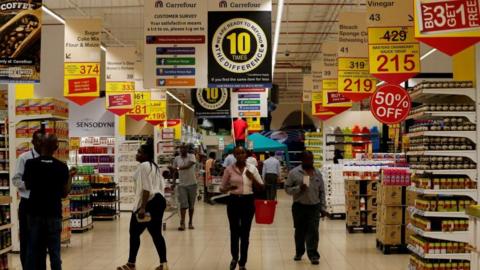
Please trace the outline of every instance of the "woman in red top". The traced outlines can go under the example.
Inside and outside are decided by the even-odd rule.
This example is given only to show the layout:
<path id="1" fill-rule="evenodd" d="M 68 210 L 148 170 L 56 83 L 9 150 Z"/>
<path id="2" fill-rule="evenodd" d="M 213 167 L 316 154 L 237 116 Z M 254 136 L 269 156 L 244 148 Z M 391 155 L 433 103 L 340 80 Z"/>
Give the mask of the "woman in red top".
<path id="1" fill-rule="evenodd" d="M 231 270 L 235 270 L 238 263 L 240 270 L 246 270 L 245 266 L 247 261 L 250 231 L 255 209 L 253 191 L 253 186 L 263 188 L 264 184 L 256 167 L 246 164 L 247 155 L 244 147 L 239 146 L 234 149 L 234 155 L 236 159 L 236 163 L 230 166 L 225 169 L 220 190 L 224 193 L 230 193 L 230 197 L 227 206 L 227 213 L 230 225 L 231 239 L 231 250 L 232 260 L 230 266 Z M 240 243 L 240 251 L 239 248 L 239 241 Z M 239 259 L 240 252 L 240 261 Z"/>

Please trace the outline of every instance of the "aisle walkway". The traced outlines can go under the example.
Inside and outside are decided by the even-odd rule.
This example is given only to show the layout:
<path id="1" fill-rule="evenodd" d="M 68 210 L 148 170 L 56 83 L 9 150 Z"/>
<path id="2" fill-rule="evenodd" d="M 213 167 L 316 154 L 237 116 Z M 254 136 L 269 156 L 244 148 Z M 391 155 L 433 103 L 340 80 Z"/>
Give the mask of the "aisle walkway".
<path id="1" fill-rule="evenodd" d="M 251 237 L 250 257 L 246 268 L 253 270 L 268 269 L 284 270 L 307 269 L 336 270 L 395 270 L 406 269 L 409 257 L 405 255 L 393 255 L 385 256 L 375 250 L 375 234 L 360 234 L 348 235 L 345 230 L 344 221 L 326 221 L 321 223 L 321 231 L 320 252 L 322 256 L 320 266 L 312 266 L 306 258 L 301 262 L 297 263 L 293 261 L 294 249 L 292 224 L 290 208 L 290 199 L 282 193 L 275 224 L 271 226 L 254 226 Z M 200 202 L 196 218 L 196 231 L 177 232 L 176 228 L 178 218 L 169 221 L 166 236 L 170 269 L 175 270 L 227 270 L 230 261 L 229 248 L 229 233 L 225 207 L 205 205 Z M 64 270 L 113 270 L 117 266 L 125 263 L 128 255 L 128 235 L 129 215 L 123 214 L 118 222 L 96 222 L 94 230 L 83 234 L 73 234 L 71 246 L 62 250 Z M 142 270 L 153 270 L 159 263 L 149 234 L 145 233 L 139 255 L 137 269 Z M 11 255 L 14 270 L 20 270 L 18 259 L 18 255 Z"/>

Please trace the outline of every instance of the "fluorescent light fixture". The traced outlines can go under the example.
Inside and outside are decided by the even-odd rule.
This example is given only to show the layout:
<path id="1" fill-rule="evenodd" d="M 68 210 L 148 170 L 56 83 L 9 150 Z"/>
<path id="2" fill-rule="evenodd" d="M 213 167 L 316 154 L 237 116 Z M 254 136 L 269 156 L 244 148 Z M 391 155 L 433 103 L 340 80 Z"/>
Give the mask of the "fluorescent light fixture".
<path id="1" fill-rule="evenodd" d="M 276 21 L 275 28 L 274 38 L 272 54 L 272 70 L 274 70 L 275 69 L 276 61 L 277 54 L 281 27 L 282 21 L 283 12 L 284 4 L 284 0 L 278 0 L 277 7 Z"/>
<path id="2" fill-rule="evenodd" d="M 167 96 L 168 95 L 183 106 L 187 108 L 193 112 L 195 112 L 195 110 L 187 104 L 185 103 L 177 97 L 170 92 L 168 91 L 166 91 Z"/>
<path id="3" fill-rule="evenodd" d="M 42 9 L 43 11 L 47 13 L 47 14 L 51 16 L 59 22 L 63 24 L 65 24 L 65 20 L 59 15 L 57 14 L 53 11 L 44 5 L 43 4 Z"/>
<path id="4" fill-rule="evenodd" d="M 183 105 L 188 109 L 192 111 L 193 112 L 195 112 L 195 110 L 191 107 L 188 105 L 184 103 Z"/>
<path id="5" fill-rule="evenodd" d="M 106 52 L 107 51 L 106 47 L 102 44 L 100 46 L 101 50 L 105 51 Z"/>
<path id="6" fill-rule="evenodd" d="M 437 51 L 437 49 L 433 48 L 422 56 L 421 55 L 420 61 L 422 61 Z M 377 86 L 380 86 L 386 83 L 383 81 L 382 81 L 378 83 Z"/>
<path id="7" fill-rule="evenodd" d="M 431 49 L 431 50 L 422 56 L 421 56 L 420 60 L 422 61 L 423 60 L 429 56 L 437 51 L 437 49 Z"/>

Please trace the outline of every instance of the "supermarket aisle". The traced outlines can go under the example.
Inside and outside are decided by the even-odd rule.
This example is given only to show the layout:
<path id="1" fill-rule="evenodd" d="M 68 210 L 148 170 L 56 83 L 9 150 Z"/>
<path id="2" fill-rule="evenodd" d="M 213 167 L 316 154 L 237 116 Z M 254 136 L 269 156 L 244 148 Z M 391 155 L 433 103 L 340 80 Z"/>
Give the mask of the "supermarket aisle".
<path id="1" fill-rule="evenodd" d="M 321 224 L 321 233 L 320 252 L 322 256 L 320 266 L 312 266 L 306 258 L 300 263 L 293 262 L 294 248 L 293 233 L 290 209 L 290 198 L 281 192 L 280 201 L 275 224 L 271 226 L 254 226 L 252 232 L 250 254 L 247 268 L 252 270 L 267 269 L 281 269 L 285 270 L 302 269 L 345 270 L 381 270 L 385 269 L 398 270 L 407 268 L 408 255 L 393 255 L 385 256 L 375 250 L 375 234 L 360 234 L 348 235 L 345 230 L 344 221 L 331 221 L 327 220 Z M 166 236 L 170 269 L 177 270 L 197 269 L 202 270 L 228 269 L 230 260 L 228 223 L 224 206 L 211 206 L 200 203 L 198 209 L 196 217 L 196 231 L 176 232 L 177 218 L 169 221 Z M 71 246 L 62 250 L 64 269 L 69 270 L 87 269 L 92 270 L 110 270 L 126 262 L 128 250 L 128 227 L 129 215 L 123 214 L 119 222 L 96 222 L 94 230 L 83 234 L 75 234 L 72 238 Z M 137 269 L 141 270 L 154 269 L 158 264 L 157 257 L 150 237 L 146 232 L 138 259 Z M 20 270 L 18 255 L 12 255 L 13 269 Z"/>

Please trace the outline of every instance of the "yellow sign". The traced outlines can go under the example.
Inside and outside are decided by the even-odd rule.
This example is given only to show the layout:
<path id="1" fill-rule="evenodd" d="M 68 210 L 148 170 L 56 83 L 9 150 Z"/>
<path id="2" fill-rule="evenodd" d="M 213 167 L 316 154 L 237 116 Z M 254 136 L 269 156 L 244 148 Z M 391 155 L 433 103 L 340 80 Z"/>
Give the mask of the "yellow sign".
<path id="1" fill-rule="evenodd" d="M 376 91 L 376 80 L 372 78 L 369 72 L 368 58 L 339 58 L 338 83 L 338 91 L 348 97 L 354 101 L 359 101 L 367 98 Z"/>
<path id="2" fill-rule="evenodd" d="M 135 82 L 130 82 L 124 81 L 126 82 L 106 82 L 106 92 L 125 92 L 134 91 L 135 89 Z"/>
<path id="3" fill-rule="evenodd" d="M 324 90 L 323 92 L 322 103 L 324 108 L 337 114 L 338 114 L 351 108 L 352 104 L 351 100 L 347 98 L 342 94 L 335 90 Z"/>
<path id="4" fill-rule="evenodd" d="M 263 126 L 261 125 L 260 118 L 258 117 L 256 118 L 247 118 L 248 130 L 249 132 L 253 131 L 254 132 L 261 131 L 263 130 Z"/>
<path id="5" fill-rule="evenodd" d="M 126 115 L 138 121 L 145 119 L 150 113 L 150 92 L 148 91 L 138 91 L 134 93 L 134 104 L 133 109 Z"/>
<path id="6" fill-rule="evenodd" d="M 100 88 L 100 63 L 64 63 L 64 96 L 73 99 L 85 97 L 98 97 Z"/>
<path id="7" fill-rule="evenodd" d="M 337 90 L 338 88 L 338 83 L 337 79 L 324 79 L 322 82 L 322 90 Z"/>
<path id="8" fill-rule="evenodd" d="M 148 105 L 149 109 L 147 109 L 149 113 L 149 115 L 144 120 L 153 125 L 157 125 L 162 121 L 166 120 L 167 118 L 167 109 L 166 100 L 150 100 L 149 104 Z"/>
<path id="9" fill-rule="evenodd" d="M 69 146 L 70 150 L 78 150 L 80 147 L 80 138 L 78 137 L 71 137 L 69 141 L 70 141 L 70 142 Z"/>

